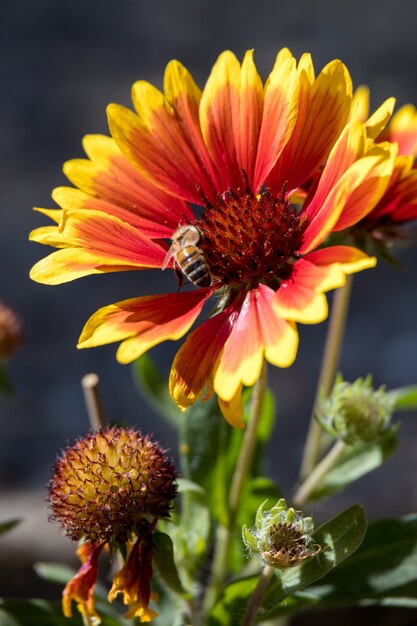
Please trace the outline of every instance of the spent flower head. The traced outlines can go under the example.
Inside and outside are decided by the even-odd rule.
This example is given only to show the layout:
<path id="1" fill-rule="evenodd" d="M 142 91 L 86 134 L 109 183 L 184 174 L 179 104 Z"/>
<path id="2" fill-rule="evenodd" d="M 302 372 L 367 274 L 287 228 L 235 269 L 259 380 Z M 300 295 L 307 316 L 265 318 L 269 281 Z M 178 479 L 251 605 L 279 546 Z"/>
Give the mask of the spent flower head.
<path id="1" fill-rule="evenodd" d="M 280 499 L 272 509 L 265 510 L 265 501 L 259 508 L 256 515 L 255 526 L 249 531 L 245 524 L 242 529 L 243 540 L 251 555 L 258 555 L 265 564 L 283 570 L 297 565 L 306 559 L 316 555 L 320 552 L 321 547 L 313 542 L 312 535 L 314 525 L 312 517 L 304 517 L 300 511 L 287 507 L 285 499 Z"/>
<path id="2" fill-rule="evenodd" d="M 86 436 L 64 451 L 56 463 L 53 476 L 49 485 L 49 503 L 51 510 L 51 519 L 59 522 L 67 535 L 75 541 L 84 540 L 77 552 L 82 562 L 80 570 L 67 585 L 63 594 L 63 607 L 65 616 L 72 616 L 71 601 L 76 601 L 79 611 L 99 624 L 99 618 L 94 607 L 94 588 L 97 578 L 98 558 L 105 545 L 127 558 L 124 567 L 115 576 L 108 598 L 112 600 L 120 593 L 130 608 L 127 615 L 131 617 L 137 616 L 143 621 L 149 621 L 156 613 L 150 609 L 153 546 L 152 534 L 159 519 L 168 517 L 177 491 L 175 470 L 165 452 L 155 443 L 132 428 L 127 429 L 112 427 Z"/>
<path id="3" fill-rule="evenodd" d="M 114 103 L 107 108 L 111 137 L 90 134 L 83 140 L 88 159 L 76 159 L 65 163 L 64 172 L 76 188 L 60 187 L 52 193 L 60 209 L 39 209 L 53 224 L 34 230 L 30 239 L 59 249 L 32 267 L 31 278 L 42 283 L 59 284 L 90 274 L 128 270 L 169 268 L 189 280 L 185 291 L 159 294 L 128 299 L 100 309 L 88 321 L 79 340 L 80 349 L 121 341 L 116 356 L 121 363 L 129 363 L 160 342 L 179 339 L 189 332 L 209 298 L 214 300 L 210 316 L 191 332 L 177 354 L 171 370 L 169 388 L 174 401 L 183 409 L 215 392 L 226 420 L 242 428 L 242 386 L 252 386 L 260 376 L 264 359 L 279 367 L 289 367 L 296 357 L 298 342 L 297 323 L 319 323 L 327 317 L 326 291 L 344 285 L 346 274 L 374 266 L 376 260 L 351 246 L 320 247 L 331 231 L 342 223 L 343 229 L 357 222 L 376 205 L 391 176 L 396 146 L 387 142 L 375 146 L 364 123 L 352 117 L 352 87 L 350 75 L 341 61 L 333 60 L 316 76 L 310 54 L 303 54 L 298 62 L 287 48 L 279 51 L 270 75 L 263 84 L 250 49 L 241 63 L 230 50 L 220 54 L 202 91 L 179 61 L 171 61 L 166 68 L 163 93 L 145 81 L 135 82 L 132 91 L 135 112 Z M 314 175 L 315 183 L 306 194 L 304 186 Z M 384 108 L 380 118 L 389 121 Z"/>
<path id="4" fill-rule="evenodd" d="M 353 444 L 363 442 L 368 443 L 376 440 L 388 430 L 395 405 L 395 399 L 393 395 L 386 392 L 385 387 L 381 386 L 377 389 L 372 388 L 372 377 L 359 378 L 351 384 L 338 377 L 330 395 L 326 398 L 322 398 L 320 402 L 317 417 L 322 427 L 333 435 L 349 444 Z"/>

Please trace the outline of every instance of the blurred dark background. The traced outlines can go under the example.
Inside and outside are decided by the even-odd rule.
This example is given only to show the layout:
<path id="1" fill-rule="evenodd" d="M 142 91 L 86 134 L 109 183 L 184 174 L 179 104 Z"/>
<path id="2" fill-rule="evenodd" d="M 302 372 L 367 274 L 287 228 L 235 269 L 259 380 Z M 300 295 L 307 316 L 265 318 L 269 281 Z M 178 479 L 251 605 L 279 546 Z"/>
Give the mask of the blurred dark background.
<path id="1" fill-rule="evenodd" d="M 352 0 L 348 2 L 296 0 L 292 2 L 208 0 L 36 0 L 0 0 L 0 64 L 2 95 L 0 102 L 1 197 L 0 214 L 0 298 L 18 311 L 24 324 L 25 344 L 10 362 L 9 370 L 16 392 L 16 398 L 0 397 L 0 519 L 22 516 L 25 522 L 1 540 L 0 593 L 23 594 L 21 576 L 30 569 L 24 556 L 31 547 L 31 559 L 56 559 L 73 549 L 46 520 L 44 486 L 59 448 L 89 429 L 80 384 L 81 377 L 92 370 L 98 373 L 107 417 L 137 425 L 145 432 L 150 432 L 175 454 L 176 439 L 165 423 L 156 419 L 135 391 L 130 368 L 116 363 L 114 346 L 78 352 L 75 347 L 83 322 L 99 307 L 122 299 L 176 288 L 172 276 L 161 275 L 156 286 L 155 274 L 131 272 L 88 278 L 52 288 L 30 282 L 27 274 L 32 264 L 45 255 L 48 249 L 26 241 L 30 230 L 47 222 L 31 210 L 32 206 L 54 207 L 50 194 L 53 187 L 67 183 L 60 169 L 65 160 L 83 155 L 80 141 L 85 133 L 107 132 L 105 108 L 110 101 L 130 105 L 130 85 L 139 78 L 161 86 L 165 64 L 174 57 L 184 62 L 202 87 L 213 63 L 221 50 L 231 48 L 241 59 L 245 50 L 254 47 L 256 64 L 265 79 L 280 48 L 287 45 L 298 58 L 304 51 L 311 51 L 317 72 L 332 58 L 341 58 L 350 70 L 355 85 L 370 84 L 374 107 L 393 94 L 398 104 L 417 103 L 417 6 L 414 0 Z M 357 275 L 341 366 L 345 378 L 350 379 L 373 372 L 375 383 L 394 387 L 417 382 L 417 248 L 400 251 L 403 271 L 380 263 L 377 269 Z M 326 324 L 301 328 L 301 345 L 296 364 L 288 370 L 270 370 L 270 381 L 277 396 L 278 420 L 266 467 L 288 496 L 294 485 L 318 373 Z M 417 415 L 402 415 L 400 449 L 383 467 L 317 510 L 317 517 L 329 517 L 356 500 L 364 504 L 371 518 L 408 513 L 417 509 Z M 155 358 L 166 367 L 176 348 L 167 344 L 154 350 Z M 48 593 L 32 579 L 32 593 Z"/>

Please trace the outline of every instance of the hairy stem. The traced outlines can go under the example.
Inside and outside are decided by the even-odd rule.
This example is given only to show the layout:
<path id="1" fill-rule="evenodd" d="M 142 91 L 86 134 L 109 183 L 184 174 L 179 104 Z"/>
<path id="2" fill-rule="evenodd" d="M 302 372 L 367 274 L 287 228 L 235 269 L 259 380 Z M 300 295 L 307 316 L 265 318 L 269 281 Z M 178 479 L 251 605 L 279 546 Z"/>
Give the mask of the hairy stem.
<path id="1" fill-rule="evenodd" d="M 315 419 L 321 395 L 328 396 L 333 387 L 337 371 L 345 328 L 353 279 L 349 274 L 346 278 L 346 284 L 337 290 L 334 296 L 320 373 L 309 428 L 302 459 L 300 477 L 303 481 L 308 476 L 316 465 L 320 456 L 322 429 Z"/>
<path id="2" fill-rule="evenodd" d="M 218 525 L 215 552 L 213 559 L 211 581 L 206 593 L 203 604 L 203 615 L 207 615 L 216 600 L 228 574 L 228 560 L 244 485 L 252 463 L 257 437 L 257 430 L 263 407 L 266 387 L 266 363 L 258 380 L 253 389 L 249 417 L 245 432 L 239 457 L 236 464 L 229 493 L 229 513 L 227 526 Z"/>
<path id="3" fill-rule="evenodd" d="M 254 622 L 257 612 L 262 600 L 263 596 L 274 573 L 275 569 L 267 564 L 263 569 L 257 585 L 249 601 L 242 621 L 240 626 L 251 626 Z"/>
<path id="4" fill-rule="evenodd" d="M 322 460 L 318 463 L 306 479 L 298 488 L 293 498 L 293 505 L 301 508 L 309 499 L 316 486 L 337 462 L 345 450 L 347 445 L 339 439 Z"/>

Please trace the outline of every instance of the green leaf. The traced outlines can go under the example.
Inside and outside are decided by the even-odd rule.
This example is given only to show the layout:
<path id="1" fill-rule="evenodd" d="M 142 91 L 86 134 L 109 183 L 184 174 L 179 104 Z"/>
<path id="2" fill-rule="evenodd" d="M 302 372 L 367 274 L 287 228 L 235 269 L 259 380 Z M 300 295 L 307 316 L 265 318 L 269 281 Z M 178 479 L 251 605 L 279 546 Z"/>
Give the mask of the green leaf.
<path id="1" fill-rule="evenodd" d="M 38 562 L 33 565 L 35 571 L 40 578 L 49 582 L 65 585 L 76 573 L 75 569 L 61 563 L 51 562 Z"/>
<path id="2" fill-rule="evenodd" d="M 345 563 L 339 568 L 327 576 L 323 582 L 323 586 L 310 588 L 309 591 L 319 596 L 321 603 L 354 603 L 369 599 L 385 602 L 389 597 L 393 603 L 395 597 L 398 604 L 411 599 L 417 600 L 417 515 L 413 514 L 402 518 L 381 520 L 370 525 L 364 541 L 358 551 Z"/>
<path id="3" fill-rule="evenodd" d="M 232 429 L 226 422 L 220 412 L 218 405 L 217 398 L 213 397 L 206 402 L 197 402 L 185 412 L 180 431 L 180 453 L 181 473 L 183 477 L 201 486 L 207 494 L 210 509 L 215 518 L 224 522 L 227 518 L 227 491 L 230 477 L 229 460 L 229 454 L 234 455 L 230 448 Z"/>
<path id="4" fill-rule="evenodd" d="M 326 497 L 339 491 L 351 483 L 368 473 L 378 468 L 394 451 L 396 447 L 398 439 L 396 432 L 397 428 L 393 426 L 375 442 L 369 444 L 367 443 L 347 447 L 344 453 L 334 467 L 325 475 L 320 483 L 316 487 L 310 496 L 310 500 L 317 500 Z"/>
<path id="5" fill-rule="evenodd" d="M 74 610 L 74 614 L 73 618 L 66 618 L 62 613 L 61 603 L 38 599 L 12 600 L 0 599 L 0 626 L 83 626 L 82 616 Z M 106 615 L 101 612 L 100 615 L 102 617 L 101 626 L 121 626 L 127 622 L 121 618 L 116 618 L 112 616 Z"/>
<path id="6" fill-rule="evenodd" d="M 395 404 L 394 406 L 395 410 L 411 410 L 417 408 L 417 385 L 412 385 L 399 388 L 394 390 L 390 390 L 389 395 L 393 396 L 395 400 Z"/>
<path id="7" fill-rule="evenodd" d="M 33 565 L 36 574 L 42 579 L 54 584 L 64 585 L 75 576 L 77 570 L 64 564 L 57 562 L 38 562 Z M 107 591 L 99 581 L 95 587 L 94 595 L 98 601 L 105 601 L 107 606 Z"/>
<path id="8" fill-rule="evenodd" d="M 170 535 L 175 546 L 175 553 L 176 563 L 187 590 L 193 586 L 192 579 L 195 573 L 201 565 L 206 555 L 208 547 L 211 528 L 211 523 L 210 512 L 207 505 L 207 499 L 203 490 L 199 491 L 190 490 L 184 493 L 181 514 L 179 524 L 174 526 L 166 524 L 165 529 Z"/>
<path id="9" fill-rule="evenodd" d="M 164 419 L 177 428 L 182 422 L 184 414 L 177 406 L 170 396 L 167 382 L 161 375 L 157 367 L 149 354 L 145 354 L 133 363 L 132 370 L 135 384 L 141 396 L 145 398 L 151 407 Z"/>
<path id="10" fill-rule="evenodd" d="M 172 540 L 166 533 L 156 532 L 153 536 L 153 542 L 156 549 L 154 553 L 153 561 L 157 570 L 161 581 L 170 589 L 178 594 L 185 595 L 186 593 L 182 585 L 174 559 L 174 552 Z"/>
<path id="11" fill-rule="evenodd" d="M 269 619 L 279 613 L 284 602 L 287 607 L 287 598 L 311 585 L 337 566 L 358 549 L 364 537 L 367 523 L 364 511 L 359 505 L 354 505 L 317 529 L 313 535 L 314 542 L 321 546 L 321 551 L 315 556 L 294 567 L 281 572 L 277 570 L 264 595 L 257 616 L 258 620 Z M 247 603 L 257 584 L 259 577 L 255 576 L 233 582 L 224 589 L 221 598 L 214 608 L 210 615 L 209 626 L 238 626 L 243 616 Z M 309 596 L 303 595 L 304 606 L 314 603 L 314 597 L 310 600 Z M 298 601 L 292 601 L 293 605 Z"/>
<path id="12" fill-rule="evenodd" d="M 11 530 L 21 522 L 20 518 L 16 518 L 14 519 L 9 520 L 2 522 L 0 522 L 0 535 L 7 532 Z"/>
<path id="13" fill-rule="evenodd" d="M 205 490 L 201 486 L 194 482 L 190 480 L 182 478 L 178 478 L 177 481 L 178 489 L 178 493 L 183 494 L 191 493 L 202 501 L 206 503 L 207 498 Z"/>

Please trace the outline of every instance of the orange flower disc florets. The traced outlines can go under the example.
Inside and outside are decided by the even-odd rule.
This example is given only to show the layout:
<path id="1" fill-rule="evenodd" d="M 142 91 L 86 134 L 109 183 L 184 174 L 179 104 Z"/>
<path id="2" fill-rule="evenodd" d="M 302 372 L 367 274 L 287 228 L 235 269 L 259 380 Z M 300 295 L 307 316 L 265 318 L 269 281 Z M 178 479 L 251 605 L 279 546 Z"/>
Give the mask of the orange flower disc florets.
<path id="1" fill-rule="evenodd" d="M 200 245 L 212 276 L 225 285 L 243 285 L 248 289 L 255 287 L 260 283 L 266 284 L 273 289 L 277 290 L 282 281 L 290 278 L 293 264 L 297 259 L 296 251 L 300 248 L 306 223 L 295 207 L 286 198 L 284 192 L 276 198 L 267 187 L 259 194 L 255 195 L 249 188 L 243 189 L 238 188 L 218 195 L 216 205 L 208 205 L 196 225 L 202 233 L 202 240 Z"/>
<path id="2" fill-rule="evenodd" d="M 54 474 L 49 486 L 49 501 L 52 511 L 51 518 L 61 523 L 67 535 L 74 540 L 84 539 L 91 542 L 106 542 L 111 540 L 121 543 L 126 542 L 132 534 L 153 523 L 158 518 L 168 516 L 173 499 L 176 495 L 175 470 L 162 449 L 156 444 L 133 429 L 111 428 L 87 436 L 65 451 L 56 463 Z"/>

